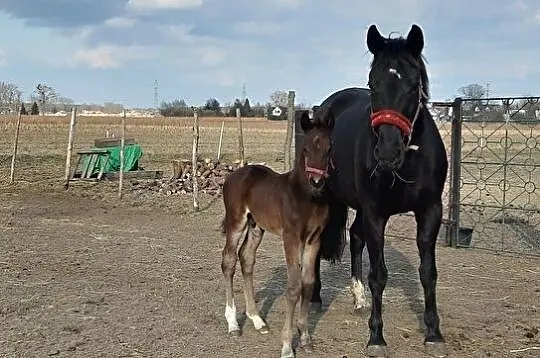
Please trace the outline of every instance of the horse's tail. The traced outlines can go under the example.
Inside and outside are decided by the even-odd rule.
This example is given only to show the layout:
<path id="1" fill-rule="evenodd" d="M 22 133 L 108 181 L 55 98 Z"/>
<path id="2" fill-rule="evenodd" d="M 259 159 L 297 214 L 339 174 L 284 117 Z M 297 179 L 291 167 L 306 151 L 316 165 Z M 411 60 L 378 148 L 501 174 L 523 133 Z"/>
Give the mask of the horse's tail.
<path id="1" fill-rule="evenodd" d="M 344 204 L 340 202 L 329 193 L 329 217 L 326 225 L 321 235 L 321 243 L 320 254 L 322 258 L 331 262 L 340 261 L 341 259 L 346 242 L 346 228 L 348 212 L 348 207 Z"/>

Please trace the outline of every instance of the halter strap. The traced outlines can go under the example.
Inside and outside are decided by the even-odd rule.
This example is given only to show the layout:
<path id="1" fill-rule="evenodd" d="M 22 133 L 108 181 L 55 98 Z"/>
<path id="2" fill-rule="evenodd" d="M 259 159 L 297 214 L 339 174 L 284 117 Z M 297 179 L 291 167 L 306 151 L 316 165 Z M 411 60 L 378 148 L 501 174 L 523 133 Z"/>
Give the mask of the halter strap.
<path id="1" fill-rule="evenodd" d="M 418 93 L 418 104 L 412 121 L 402 114 L 392 109 L 383 109 L 373 113 L 373 108 L 371 105 L 371 126 L 375 129 L 383 124 L 387 124 L 397 126 L 401 131 L 403 135 L 407 137 L 407 141 L 406 148 L 412 150 L 418 150 L 418 146 L 414 145 L 410 145 L 415 124 L 419 116 L 420 111 L 423 106 L 422 100 L 428 97 L 424 90 L 423 85 L 422 78 L 420 77 Z"/>
<path id="2" fill-rule="evenodd" d="M 330 176 L 328 174 L 328 170 L 326 169 L 321 169 L 309 166 L 306 163 L 305 168 L 305 172 L 309 174 L 317 174 L 322 176 L 326 178 L 326 177 Z"/>

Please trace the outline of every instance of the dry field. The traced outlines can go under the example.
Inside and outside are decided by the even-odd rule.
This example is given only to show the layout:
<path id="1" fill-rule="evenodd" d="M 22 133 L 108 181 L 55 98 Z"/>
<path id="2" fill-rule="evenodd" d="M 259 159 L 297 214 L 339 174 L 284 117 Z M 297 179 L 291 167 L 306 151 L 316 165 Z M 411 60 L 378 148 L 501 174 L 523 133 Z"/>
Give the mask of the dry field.
<path id="1" fill-rule="evenodd" d="M 115 183 L 76 183 L 67 191 L 61 188 L 68 132 L 68 119 L 42 118 L 23 118 L 15 185 L 8 185 L 10 159 L 15 119 L 3 117 L 0 122 L 0 357 L 275 357 L 280 353 L 279 335 L 285 308 L 283 297 L 286 275 L 279 238 L 268 235 L 259 249 L 255 275 L 258 303 L 272 330 L 267 337 L 259 336 L 246 321 L 242 336 L 235 339 L 227 337 L 220 267 L 220 251 L 224 242 L 217 229 L 223 210 L 220 198 L 203 196 L 203 210 L 195 214 L 190 210 L 190 197 L 135 191 L 126 182 L 124 199 L 117 201 Z M 452 249 L 440 245 L 437 252 L 439 273 L 438 300 L 443 330 L 451 357 L 538 357 L 538 350 L 526 349 L 540 346 L 538 302 L 540 297 L 540 263 L 537 257 L 522 257 L 476 250 Z M 417 272 L 418 259 L 414 240 L 389 237 L 386 247 L 389 280 L 384 298 L 385 333 L 392 357 L 423 357 L 422 294 Z M 349 283 L 350 260 L 347 253 L 342 262 L 335 265 L 323 264 L 322 271 L 324 308 L 322 313 L 312 315 L 311 324 L 316 352 L 309 355 L 299 349 L 297 357 L 363 357 L 367 340 L 367 317 L 353 315 Z M 159 169 L 171 174 L 170 159 L 189 158 L 191 149 L 191 119 L 128 119 L 127 133 L 141 143 L 144 154 L 140 164 L 147 169 Z M 251 161 L 265 161 L 278 170 L 282 169 L 285 123 L 252 118 L 244 122 L 246 158 Z M 76 128 L 76 149 L 86 148 L 108 131 L 119 133 L 119 118 L 80 118 Z M 221 119 L 202 118 L 201 123 L 201 151 L 203 156 L 215 156 Z M 236 159 L 236 122 L 228 119 L 224 140 L 225 159 Z M 414 235 L 414 224 L 406 218 L 396 220 L 395 230 L 407 237 Z M 235 289 L 238 308 L 243 311 L 242 279 L 237 275 Z M 368 272 L 366 256 L 364 275 Z"/>

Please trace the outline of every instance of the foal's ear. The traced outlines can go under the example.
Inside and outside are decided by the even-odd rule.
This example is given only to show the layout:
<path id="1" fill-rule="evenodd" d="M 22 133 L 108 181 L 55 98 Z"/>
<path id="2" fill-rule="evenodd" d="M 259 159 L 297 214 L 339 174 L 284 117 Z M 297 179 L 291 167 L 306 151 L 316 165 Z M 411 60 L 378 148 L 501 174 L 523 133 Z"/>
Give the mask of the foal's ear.
<path id="1" fill-rule="evenodd" d="M 327 109 L 329 110 L 326 112 L 324 120 L 325 120 L 326 125 L 329 130 L 332 130 L 334 126 L 335 122 L 335 117 L 331 109 Z"/>
<path id="2" fill-rule="evenodd" d="M 312 128 L 313 126 L 313 124 L 309 116 L 309 111 L 305 110 L 301 112 L 300 123 L 301 127 L 304 132 L 306 132 Z"/>
<path id="3" fill-rule="evenodd" d="M 423 33 L 420 27 L 415 24 L 413 24 L 407 36 L 407 46 L 412 54 L 416 57 L 420 56 L 424 46 L 424 38 Z"/>
<path id="4" fill-rule="evenodd" d="M 386 40 L 379 32 L 376 26 L 377 25 L 372 24 L 369 28 L 367 34 L 367 45 L 370 52 L 374 55 L 376 55 L 383 50 L 386 42 Z"/>

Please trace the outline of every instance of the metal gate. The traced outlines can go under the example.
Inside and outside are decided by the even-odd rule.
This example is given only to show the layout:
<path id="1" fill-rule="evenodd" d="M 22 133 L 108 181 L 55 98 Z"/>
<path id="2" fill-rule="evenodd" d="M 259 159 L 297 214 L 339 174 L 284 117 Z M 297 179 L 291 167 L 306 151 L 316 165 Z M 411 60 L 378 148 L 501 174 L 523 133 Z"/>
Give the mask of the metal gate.
<path id="1" fill-rule="evenodd" d="M 452 158 L 450 217 L 449 239 L 454 247 L 472 247 L 497 251 L 540 255 L 540 249 L 540 132 L 540 97 L 508 97 L 479 100 L 456 100 L 453 105 Z"/>

